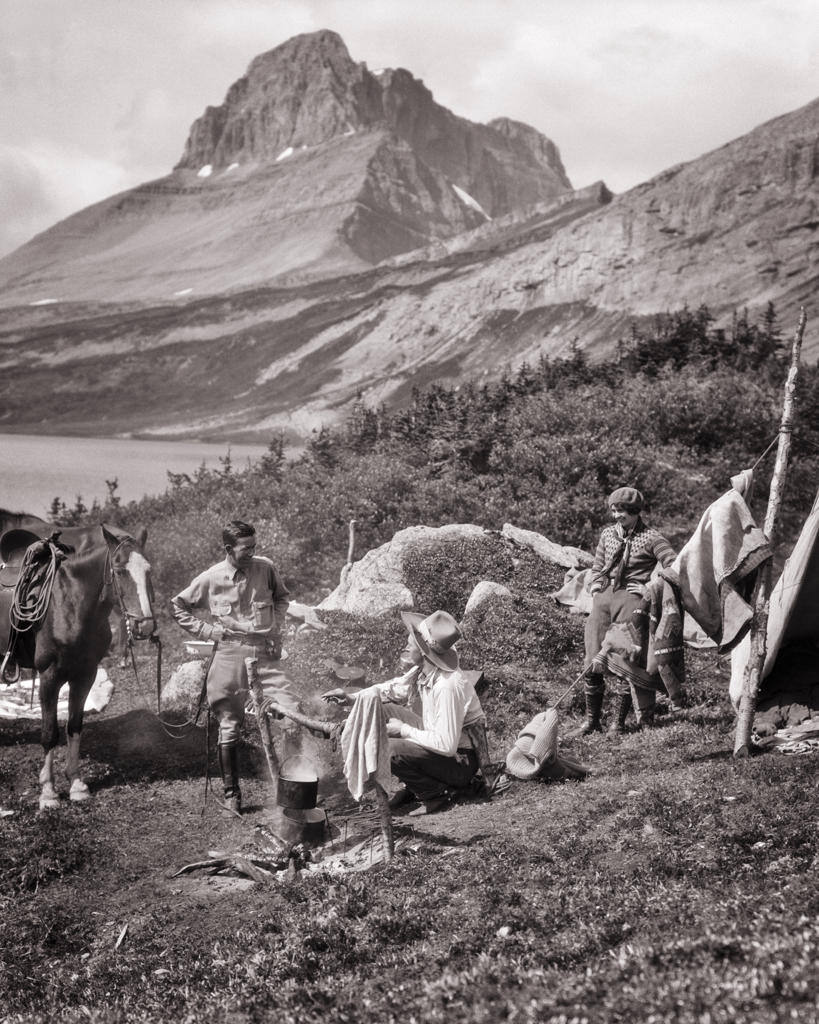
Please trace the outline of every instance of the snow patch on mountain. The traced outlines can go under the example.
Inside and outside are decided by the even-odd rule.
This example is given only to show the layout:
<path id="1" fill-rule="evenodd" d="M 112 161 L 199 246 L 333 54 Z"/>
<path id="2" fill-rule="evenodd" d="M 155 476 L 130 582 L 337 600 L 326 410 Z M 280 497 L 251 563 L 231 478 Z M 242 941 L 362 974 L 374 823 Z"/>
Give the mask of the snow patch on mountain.
<path id="1" fill-rule="evenodd" d="M 453 183 L 452 187 L 456 194 L 464 204 L 480 213 L 488 220 L 492 219 L 477 201 L 468 193 Z"/>

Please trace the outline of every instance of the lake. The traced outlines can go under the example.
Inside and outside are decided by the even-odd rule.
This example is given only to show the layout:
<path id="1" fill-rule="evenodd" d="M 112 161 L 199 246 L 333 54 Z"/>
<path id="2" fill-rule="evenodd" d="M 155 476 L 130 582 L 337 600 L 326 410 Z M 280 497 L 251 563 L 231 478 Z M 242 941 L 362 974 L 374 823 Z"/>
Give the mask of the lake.
<path id="1" fill-rule="evenodd" d="M 15 511 L 23 511 L 46 517 L 53 497 L 58 497 L 72 508 L 78 495 L 89 508 L 95 498 L 103 502 L 107 495 L 106 480 L 118 479 L 117 493 L 124 502 L 163 492 L 168 488 L 167 471 L 193 473 L 202 464 L 214 468 L 229 451 L 233 469 L 242 469 L 266 451 L 266 445 L 203 443 L 173 440 L 151 441 L 124 439 L 0 434 L 0 507 Z"/>

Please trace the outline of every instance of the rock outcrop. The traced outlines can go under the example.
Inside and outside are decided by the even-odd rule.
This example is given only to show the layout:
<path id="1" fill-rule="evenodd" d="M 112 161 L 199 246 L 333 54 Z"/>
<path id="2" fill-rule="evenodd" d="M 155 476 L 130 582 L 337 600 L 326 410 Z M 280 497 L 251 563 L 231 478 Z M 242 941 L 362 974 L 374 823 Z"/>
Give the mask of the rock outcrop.
<path id="1" fill-rule="evenodd" d="M 193 126 L 177 169 L 199 170 L 206 165 L 217 171 L 235 164 L 264 163 L 285 159 L 297 151 L 361 132 L 385 131 L 408 147 L 423 168 L 442 173 L 437 178 L 446 194 L 454 184 L 471 196 L 489 216 L 501 215 L 572 189 L 555 144 L 530 126 L 502 118 L 481 126 L 463 119 L 436 103 L 431 92 L 406 69 L 388 69 L 372 74 L 364 63 L 353 62 L 340 35 L 326 30 L 294 38 L 255 59 L 244 76 L 231 86 L 222 107 L 209 107 Z"/>
<path id="2" fill-rule="evenodd" d="M 389 542 L 366 553 L 359 561 L 354 563 L 339 586 L 317 606 L 319 611 L 343 611 L 352 615 L 372 616 L 414 608 L 414 596 L 407 583 L 404 567 L 410 552 L 435 544 L 479 539 L 485 536 L 485 529 L 471 524 L 451 524 L 440 527 L 414 526 L 397 532 Z"/>
<path id="3" fill-rule="evenodd" d="M 773 301 L 784 333 L 815 294 L 819 248 L 819 100 L 687 164 L 677 166 L 616 198 L 601 184 L 567 193 L 558 155 L 540 133 L 507 119 L 474 126 L 436 104 L 421 82 L 402 70 L 374 74 L 352 61 L 337 36 L 322 33 L 292 41 L 294 68 L 268 53 L 228 98 L 193 129 L 181 165 L 172 175 L 83 210 L 1 261 L 0 405 L 17 430 L 109 433 L 110 423 L 87 423 L 89 385 L 100 410 L 116 409 L 116 431 L 158 435 L 268 438 L 274 429 L 306 434 L 345 415 L 352 402 L 397 404 L 432 379 L 446 384 L 569 353 L 575 343 L 594 356 L 606 356 L 657 313 L 706 304 L 720 327 L 745 307 L 753 320 Z M 210 371 L 226 355 L 244 370 L 241 386 Z M 282 113 L 263 89 L 264 74 L 273 74 L 287 100 Z M 32 377 L 50 398 L 47 408 L 29 402 Z M 320 59 L 299 103 L 308 51 Z M 516 196 L 528 203 L 540 187 L 548 194 L 531 205 L 503 213 Z M 816 358 L 819 338 L 807 331 L 805 357 Z M 122 388 L 121 356 L 136 387 Z M 106 300 L 103 311 L 80 300 Z"/>
<path id="4" fill-rule="evenodd" d="M 572 190 L 554 143 L 526 125 L 501 120 L 496 126 L 471 123 L 439 105 L 425 85 L 403 68 L 375 74 L 352 60 L 342 39 L 335 32 L 321 31 L 294 38 L 253 60 L 246 74 L 231 86 L 221 107 L 210 106 L 193 125 L 174 173 L 84 209 L 31 241 L 0 263 L 0 301 L 40 301 L 44 290 L 63 297 L 109 301 L 170 299 L 178 293 L 210 294 L 287 280 L 313 280 L 360 270 L 384 259 L 475 228 L 495 216 L 508 215 Z"/>

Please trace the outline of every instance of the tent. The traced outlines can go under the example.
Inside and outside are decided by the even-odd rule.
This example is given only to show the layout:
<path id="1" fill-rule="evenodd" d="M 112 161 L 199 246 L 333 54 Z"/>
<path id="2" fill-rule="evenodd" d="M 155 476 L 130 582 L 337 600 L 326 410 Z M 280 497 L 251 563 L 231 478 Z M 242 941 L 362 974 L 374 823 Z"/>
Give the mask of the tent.
<path id="1" fill-rule="evenodd" d="M 764 721 L 776 727 L 796 725 L 810 717 L 819 715 L 819 492 L 781 575 L 771 593 L 767 633 L 767 648 L 757 706 L 757 722 Z M 730 694 L 735 707 L 739 705 L 746 666 L 750 655 L 750 638 L 747 634 L 732 652 Z"/>

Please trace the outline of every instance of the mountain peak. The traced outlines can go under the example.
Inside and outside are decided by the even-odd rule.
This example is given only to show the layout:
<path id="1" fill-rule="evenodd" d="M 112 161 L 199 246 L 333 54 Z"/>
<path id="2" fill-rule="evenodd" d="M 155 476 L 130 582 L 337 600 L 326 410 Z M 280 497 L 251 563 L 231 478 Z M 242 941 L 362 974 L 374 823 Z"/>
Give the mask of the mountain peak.
<path id="1" fill-rule="evenodd" d="M 294 37 L 253 60 L 244 76 L 231 86 L 221 107 L 209 107 L 193 125 L 177 170 L 223 169 L 235 164 L 271 164 L 303 148 L 315 147 L 336 138 L 374 130 L 388 132 L 409 145 L 425 165 L 444 174 L 452 184 L 466 191 L 491 216 L 508 213 L 513 208 L 542 201 L 571 188 L 555 144 L 532 127 L 502 118 L 487 127 L 459 117 L 436 102 L 430 89 L 402 67 L 372 74 L 365 64 L 353 61 L 340 35 L 328 29 Z"/>
<path id="2" fill-rule="evenodd" d="M 253 76 L 261 71 L 265 73 L 269 65 L 279 63 L 315 64 L 320 63 L 337 64 L 341 69 L 353 64 L 348 50 L 341 36 L 332 30 L 323 29 L 314 32 L 301 34 L 290 38 L 278 46 L 254 58 L 248 69 L 248 76 Z"/>

